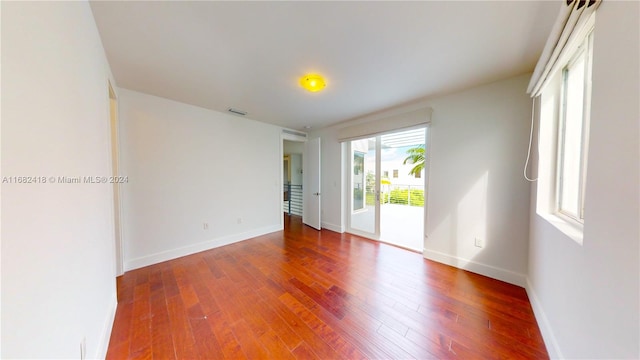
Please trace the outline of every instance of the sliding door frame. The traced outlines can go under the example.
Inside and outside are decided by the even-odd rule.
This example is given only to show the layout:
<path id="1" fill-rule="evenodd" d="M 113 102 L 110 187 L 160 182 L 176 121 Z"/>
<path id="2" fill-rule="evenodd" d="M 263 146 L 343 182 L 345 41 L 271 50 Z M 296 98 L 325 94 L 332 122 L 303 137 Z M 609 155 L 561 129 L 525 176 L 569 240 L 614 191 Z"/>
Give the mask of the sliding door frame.
<path id="1" fill-rule="evenodd" d="M 348 155 L 347 164 L 348 169 L 347 182 L 347 209 L 346 213 L 347 227 L 348 232 L 357 235 L 376 240 L 380 240 L 380 176 L 381 164 L 379 160 L 381 153 L 381 145 L 380 147 L 381 134 L 350 140 L 347 143 L 347 151 Z M 366 139 L 376 139 L 375 157 L 376 159 L 375 163 L 374 196 L 374 232 L 369 232 L 362 230 L 352 228 L 351 217 L 354 212 L 353 207 L 353 158 L 354 152 L 352 146 L 352 141 L 363 140 Z M 366 183 L 363 188 L 363 199 L 366 209 Z"/>
<path id="2" fill-rule="evenodd" d="M 346 167 L 348 171 L 346 179 L 346 188 L 347 200 L 345 205 L 346 221 L 346 232 L 374 240 L 384 242 L 380 237 L 380 206 L 381 208 L 380 200 L 381 178 L 382 176 L 381 167 L 382 157 L 381 159 L 382 147 L 381 139 L 383 135 L 391 134 L 416 129 L 424 129 L 425 133 L 425 163 L 424 168 L 425 172 L 424 179 L 423 232 L 422 236 L 423 242 L 423 249 L 427 234 L 428 207 L 430 170 L 431 158 L 431 139 L 430 122 L 409 127 L 396 129 L 351 139 L 347 141 L 347 152 Z M 365 139 L 376 138 L 376 146 L 375 181 L 375 194 L 374 198 L 375 210 L 375 217 L 374 232 L 372 233 L 352 228 L 351 218 L 353 213 L 353 156 L 352 141 Z M 366 187 L 365 185 L 364 199 L 366 205 Z"/>

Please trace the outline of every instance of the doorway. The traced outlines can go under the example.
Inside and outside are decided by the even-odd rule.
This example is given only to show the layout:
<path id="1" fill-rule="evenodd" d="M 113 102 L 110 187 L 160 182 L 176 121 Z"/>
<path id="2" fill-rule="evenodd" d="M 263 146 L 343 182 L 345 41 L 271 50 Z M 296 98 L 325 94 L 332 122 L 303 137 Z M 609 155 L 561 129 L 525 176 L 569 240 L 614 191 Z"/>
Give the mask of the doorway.
<path id="1" fill-rule="evenodd" d="M 424 228 L 427 173 L 427 127 L 422 127 L 378 135 L 349 142 L 350 163 L 348 228 L 350 232 L 412 250 L 422 252 L 424 244 Z"/>
<path id="2" fill-rule="evenodd" d="M 303 161 L 304 143 L 295 141 L 283 140 L 283 212 L 288 216 L 303 216 Z"/>
<path id="3" fill-rule="evenodd" d="M 282 146 L 281 150 L 283 167 L 282 172 L 282 192 L 281 203 L 283 207 L 282 210 L 285 210 L 285 199 L 291 198 L 292 202 L 295 195 L 293 189 L 289 192 L 288 183 L 296 186 L 295 182 L 299 181 L 300 185 L 295 190 L 302 190 L 302 198 L 300 202 L 299 209 L 302 214 L 302 223 L 311 227 L 317 230 L 321 230 L 321 142 L 320 138 L 308 140 L 306 134 L 297 132 L 292 130 L 284 129 L 282 135 Z M 285 226 L 286 211 L 283 211 L 283 215 L 281 225 Z M 297 159 L 300 159 L 300 166 L 298 167 Z M 300 158 L 294 155 L 300 155 Z M 286 204 L 288 210 L 289 204 Z"/>
<path id="4" fill-rule="evenodd" d="M 119 146 L 118 131 L 119 127 L 118 122 L 118 107 L 116 94 L 110 82 L 108 83 L 109 105 L 109 118 L 110 140 L 111 164 L 111 174 L 115 180 L 119 178 Z M 113 205 L 114 229 L 116 276 L 121 276 L 124 272 L 124 257 L 122 240 L 121 219 L 121 198 L 120 185 L 119 181 L 113 181 Z"/>

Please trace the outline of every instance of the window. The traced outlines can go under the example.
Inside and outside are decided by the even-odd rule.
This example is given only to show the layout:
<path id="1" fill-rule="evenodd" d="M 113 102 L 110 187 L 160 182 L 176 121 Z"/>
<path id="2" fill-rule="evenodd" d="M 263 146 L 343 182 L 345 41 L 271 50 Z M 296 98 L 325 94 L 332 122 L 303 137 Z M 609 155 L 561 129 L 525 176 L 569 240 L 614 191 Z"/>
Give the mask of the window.
<path id="1" fill-rule="evenodd" d="M 418 179 L 421 178 L 421 172 L 416 172 L 414 176 L 416 176 L 414 177 Z"/>
<path id="2" fill-rule="evenodd" d="M 558 149 L 557 172 L 556 176 L 557 186 L 556 200 L 557 212 L 579 222 L 583 222 L 584 214 L 584 194 L 586 174 L 589 125 L 589 117 L 591 86 L 591 52 L 592 36 L 589 34 L 562 71 L 561 102 L 558 129 Z"/>
<path id="3" fill-rule="evenodd" d="M 583 244 L 585 211 L 590 204 L 585 204 L 585 190 L 588 159 L 591 92 L 591 74 L 596 10 L 600 2 L 569 1 L 561 10 L 552 33 L 548 39 L 542 55 L 537 64 L 527 90 L 534 99 L 532 115 L 531 139 L 533 136 L 537 118 L 538 131 L 537 152 L 538 156 L 536 180 L 536 214 L 565 235 L 579 244 Z"/>
<path id="4" fill-rule="evenodd" d="M 395 169 L 393 171 L 393 178 L 398 178 L 398 171 L 399 170 Z"/>
<path id="5" fill-rule="evenodd" d="M 388 171 L 384 171 L 383 174 L 383 178 L 387 178 L 388 180 L 389 176 L 389 172 Z"/>

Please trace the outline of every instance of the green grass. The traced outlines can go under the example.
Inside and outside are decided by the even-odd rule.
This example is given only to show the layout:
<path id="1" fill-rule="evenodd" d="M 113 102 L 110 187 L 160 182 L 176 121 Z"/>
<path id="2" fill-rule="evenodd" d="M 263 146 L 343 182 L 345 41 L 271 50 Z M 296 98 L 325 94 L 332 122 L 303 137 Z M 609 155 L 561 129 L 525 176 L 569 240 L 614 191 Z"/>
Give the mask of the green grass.
<path id="1" fill-rule="evenodd" d="M 375 196 L 374 193 L 369 192 L 367 193 L 366 194 L 366 205 L 371 206 L 373 206 L 375 203 L 374 198 L 375 200 Z"/>

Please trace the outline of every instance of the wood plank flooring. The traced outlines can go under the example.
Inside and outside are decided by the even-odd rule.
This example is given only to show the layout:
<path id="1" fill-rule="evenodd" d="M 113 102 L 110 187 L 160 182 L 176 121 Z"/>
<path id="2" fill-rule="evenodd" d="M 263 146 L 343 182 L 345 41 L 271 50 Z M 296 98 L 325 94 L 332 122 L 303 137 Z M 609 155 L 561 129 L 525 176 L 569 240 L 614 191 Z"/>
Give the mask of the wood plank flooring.
<path id="1" fill-rule="evenodd" d="M 118 278 L 119 302 L 107 355 L 107 359 L 264 359 L 406 359 L 410 358 L 483 359 L 546 359 L 548 355 L 526 294 L 523 288 L 426 260 L 419 254 L 352 235 L 313 230 L 301 224 L 300 217 L 286 217 L 286 230 L 129 272 Z"/>

